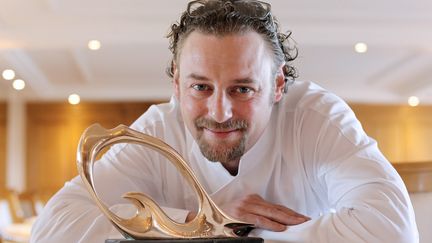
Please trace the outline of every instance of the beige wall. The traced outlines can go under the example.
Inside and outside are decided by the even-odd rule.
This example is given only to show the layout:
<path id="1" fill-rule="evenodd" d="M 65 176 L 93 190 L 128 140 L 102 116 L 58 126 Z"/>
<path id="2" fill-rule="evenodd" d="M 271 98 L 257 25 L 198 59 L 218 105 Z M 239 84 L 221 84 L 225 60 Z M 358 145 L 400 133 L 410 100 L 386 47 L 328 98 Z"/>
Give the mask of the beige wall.
<path id="1" fill-rule="evenodd" d="M 148 108 L 149 103 L 104 103 L 82 104 L 76 106 L 60 103 L 29 103 L 27 107 L 27 163 L 26 168 L 27 190 L 41 194 L 53 193 L 63 186 L 64 182 L 72 178 L 77 175 L 76 162 L 76 150 L 80 136 L 86 127 L 96 122 L 107 128 L 112 128 L 120 124 L 130 125 L 136 119 Z"/>
<path id="2" fill-rule="evenodd" d="M 376 139 L 381 150 L 392 163 L 407 162 L 411 162 L 432 161 L 432 106 L 425 106 L 413 107 L 398 105 L 366 105 L 350 104 L 368 135 Z"/>
<path id="3" fill-rule="evenodd" d="M 0 192 L 5 190 L 6 182 L 5 183 L 6 174 L 6 170 L 5 166 L 6 162 L 6 133 L 6 104 L 4 103 L 0 103 Z"/>

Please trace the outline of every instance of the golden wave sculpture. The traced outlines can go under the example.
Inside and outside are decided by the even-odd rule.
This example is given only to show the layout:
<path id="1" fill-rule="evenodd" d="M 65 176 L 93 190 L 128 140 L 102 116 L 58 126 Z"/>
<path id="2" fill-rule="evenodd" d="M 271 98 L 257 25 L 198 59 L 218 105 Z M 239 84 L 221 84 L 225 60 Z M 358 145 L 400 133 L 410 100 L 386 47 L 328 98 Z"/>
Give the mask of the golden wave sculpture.
<path id="1" fill-rule="evenodd" d="M 77 165 L 80 176 L 84 183 L 86 188 L 97 205 L 103 213 L 118 230 L 128 239 L 165 238 L 206 238 L 229 237 L 239 237 L 246 236 L 253 229 L 253 225 L 233 219 L 224 213 L 211 199 L 197 179 L 192 170 L 181 156 L 171 147 L 159 139 L 132 129 L 124 125 L 120 125 L 112 129 L 106 129 L 98 124 L 93 124 L 85 130 L 80 139 L 77 151 Z M 159 207 L 157 203 L 148 196 L 139 192 L 129 192 L 122 196 L 134 204 L 137 210 L 134 216 L 126 219 L 118 216 L 109 209 L 100 199 L 95 189 L 93 174 L 94 163 L 100 151 L 106 147 L 118 143 L 131 143 L 145 146 L 154 150 L 164 155 L 177 169 L 195 191 L 198 199 L 199 206 L 196 217 L 191 221 L 184 223 L 180 223 L 173 220 Z"/>

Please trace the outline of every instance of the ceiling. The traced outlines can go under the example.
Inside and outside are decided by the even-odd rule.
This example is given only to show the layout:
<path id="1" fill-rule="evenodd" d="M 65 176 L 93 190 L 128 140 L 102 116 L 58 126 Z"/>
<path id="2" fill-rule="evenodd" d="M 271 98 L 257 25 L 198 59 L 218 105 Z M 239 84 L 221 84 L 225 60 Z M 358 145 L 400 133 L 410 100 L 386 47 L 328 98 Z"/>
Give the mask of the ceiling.
<path id="1" fill-rule="evenodd" d="M 185 0 L 0 0 L 0 72 L 7 68 L 14 69 L 18 77 L 26 81 L 26 88 L 18 93 L 11 88 L 11 81 L 0 79 L 0 100 L 7 100 L 13 93 L 27 100 L 38 101 L 66 100 L 69 94 L 78 93 L 84 101 L 135 101 L 155 99 L 167 99 L 172 91 L 170 78 L 164 73 L 170 58 L 166 36 L 170 25 L 175 22 L 187 4 Z M 322 1 L 308 0 L 299 1 L 285 0 L 270 0 L 273 11 L 280 21 L 284 31 L 290 29 L 299 49 L 299 56 L 294 63 L 299 72 L 299 80 L 312 80 L 351 102 L 405 103 L 409 96 L 418 96 L 423 104 L 432 104 L 432 0 L 377 0 L 373 1 L 333 0 Z M 100 50 L 92 51 L 87 48 L 88 41 L 94 39 L 101 40 L 102 46 Z M 356 53 L 353 47 L 358 41 L 368 44 L 368 51 L 362 54 Z"/>

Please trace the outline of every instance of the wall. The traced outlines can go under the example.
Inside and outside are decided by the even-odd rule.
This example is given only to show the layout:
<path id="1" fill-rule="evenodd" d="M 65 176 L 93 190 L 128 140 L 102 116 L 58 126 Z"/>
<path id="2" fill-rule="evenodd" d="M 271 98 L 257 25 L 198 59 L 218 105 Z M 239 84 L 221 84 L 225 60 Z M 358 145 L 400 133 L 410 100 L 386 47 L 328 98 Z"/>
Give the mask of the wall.
<path id="1" fill-rule="evenodd" d="M 411 162 L 432 161 L 432 106 L 426 106 L 412 107 L 399 105 L 368 105 L 350 104 L 368 135 L 376 139 L 381 150 L 392 163 L 405 162 Z"/>
<path id="2" fill-rule="evenodd" d="M 130 125 L 135 120 L 151 105 L 147 103 L 103 103 L 81 104 L 74 106 L 68 104 L 58 103 L 28 103 L 27 108 L 27 169 L 26 173 L 27 185 L 27 191 L 35 192 L 41 195 L 51 194 L 61 188 L 65 181 L 69 180 L 77 175 L 76 162 L 76 151 L 79 139 L 83 131 L 90 125 L 94 123 L 99 123 L 106 128 L 112 128 L 120 124 Z"/>
<path id="3" fill-rule="evenodd" d="M 6 177 L 6 166 L 5 168 L 6 160 L 6 104 L 4 103 L 0 103 L 0 193 L 5 190 L 6 183 L 5 179 Z"/>

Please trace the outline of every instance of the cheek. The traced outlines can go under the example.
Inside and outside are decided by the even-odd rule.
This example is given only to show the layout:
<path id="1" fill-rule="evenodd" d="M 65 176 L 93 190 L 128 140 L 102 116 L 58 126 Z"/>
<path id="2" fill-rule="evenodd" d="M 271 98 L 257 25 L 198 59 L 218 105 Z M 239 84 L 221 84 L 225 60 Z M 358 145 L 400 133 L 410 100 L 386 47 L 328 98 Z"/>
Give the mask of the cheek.
<path id="1" fill-rule="evenodd" d="M 205 106 L 199 102 L 188 96 L 183 96 L 181 102 L 182 111 L 183 117 L 186 120 L 192 120 L 192 121 L 201 116 L 205 113 Z"/>
<path id="2" fill-rule="evenodd" d="M 268 100 L 261 99 L 259 102 L 251 102 L 246 105 L 243 106 L 242 109 L 239 109 L 239 115 L 244 119 L 248 120 L 248 121 L 252 127 L 257 126 L 259 126 L 267 120 L 270 115 L 272 108 Z"/>
<path id="3" fill-rule="evenodd" d="M 243 103 L 237 104 L 233 104 L 233 115 L 235 119 L 238 119 L 245 120 L 249 123 L 251 123 L 255 116 L 259 116 L 256 114 L 260 111 L 256 108 L 254 103 L 252 102 L 245 102 Z M 252 125 L 254 124 L 249 124 Z"/>

